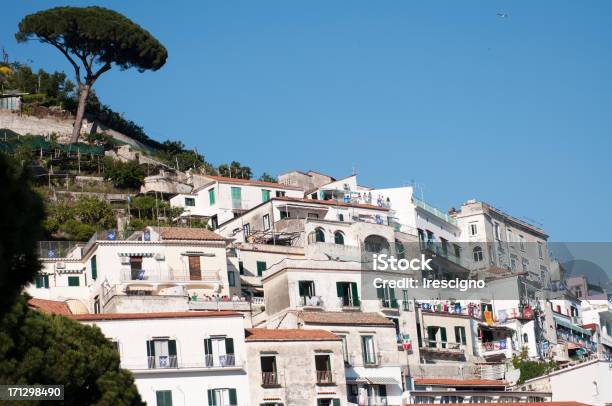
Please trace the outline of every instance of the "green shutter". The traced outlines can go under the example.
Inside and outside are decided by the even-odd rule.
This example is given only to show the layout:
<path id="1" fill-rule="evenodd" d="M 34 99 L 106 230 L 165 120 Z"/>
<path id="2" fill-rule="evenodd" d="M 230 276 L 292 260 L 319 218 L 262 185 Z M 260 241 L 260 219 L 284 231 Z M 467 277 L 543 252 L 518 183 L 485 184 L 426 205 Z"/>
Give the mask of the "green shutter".
<path id="1" fill-rule="evenodd" d="M 35 280 L 36 288 L 42 288 L 43 286 L 43 276 L 36 276 Z"/>
<path id="2" fill-rule="evenodd" d="M 214 390 L 210 389 L 207 391 L 208 397 L 208 402 L 209 406 L 214 406 L 216 405 L 215 401 Z"/>
<path id="3" fill-rule="evenodd" d="M 342 282 L 336 282 L 337 293 L 337 297 L 343 297 L 343 286 Z"/>
<path id="4" fill-rule="evenodd" d="M 80 285 L 80 281 L 78 276 L 71 276 L 69 277 L 68 278 L 68 286 L 75 287 Z"/>
<path id="5" fill-rule="evenodd" d="M 234 354 L 234 342 L 233 338 L 226 338 L 225 340 L 226 354 Z"/>
<path id="6" fill-rule="evenodd" d="M 169 356 L 176 356 L 177 354 L 176 344 L 176 340 L 169 340 L 168 343 L 168 350 Z"/>
<path id="7" fill-rule="evenodd" d="M 357 287 L 357 283 L 355 282 L 351 282 L 351 290 L 353 302 L 353 306 L 360 306 L 359 293 Z"/>
<path id="8" fill-rule="evenodd" d="M 204 343 L 205 355 L 212 355 L 212 340 L 208 338 L 206 339 L 204 339 Z"/>
<path id="9" fill-rule="evenodd" d="M 49 275 L 44 275 L 43 278 L 44 286 L 45 288 L 49 288 Z"/>
<path id="10" fill-rule="evenodd" d="M 397 308 L 399 307 L 396 296 L 395 291 L 395 289 L 391 288 L 389 289 L 390 295 L 391 308 Z"/>
<path id="11" fill-rule="evenodd" d="M 340 406 L 340 400 L 338 399 L 334 399 L 332 400 L 333 402 L 333 406 Z"/>
<path id="12" fill-rule="evenodd" d="M 242 261 L 239 261 L 238 266 L 239 264 L 239 271 L 240 275 L 244 275 L 244 265 Z"/>
<path id="13" fill-rule="evenodd" d="M 157 405 L 158 406 L 172 406 L 172 392 L 168 390 L 163 390 L 165 391 L 156 391 Z"/>
<path id="14" fill-rule="evenodd" d="M 304 290 L 304 286 L 302 282 L 303 281 L 299 281 L 298 283 L 299 295 L 301 297 L 303 297 L 305 294 Z"/>
<path id="15" fill-rule="evenodd" d="M 155 352 L 154 341 L 150 340 L 149 339 L 146 343 L 147 349 L 147 356 L 155 356 Z"/>
<path id="16" fill-rule="evenodd" d="M 266 270 L 267 266 L 265 261 L 257 261 L 257 275 L 261 277 L 262 276 L 264 271 Z"/>
<path id="17" fill-rule="evenodd" d="M 262 202 L 268 202 L 266 201 L 270 200 L 270 190 L 262 189 Z"/>
<path id="18" fill-rule="evenodd" d="M 97 279 L 97 259 L 95 255 L 91 257 L 91 271 L 92 279 L 95 280 Z"/>
<path id="19" fill-rule="evenodd" d="M 208 191 L 209 195 L 209 203 L 211 206 L 215 204 L 215 190 L 213 189 L 211 189 Z"/>
<path id="20" fill-rule="evenodd" d="M 377 290 L 377 298 L 380 299 L 384 299 L 384 289 L 383 287 L 379 287 L 375 290 Z"/>
<path id="21" fill-rule="evenodd" d="M 230 388 L 229 391 L 229 397 L 230 405 L 234 406 L 237 405 L 237 396 L 236 389 L 232 388 Z"/>
<path id="22" fill-rule="evenodd" d="M 440 328 L 441 334 L 442 348 L 446 348 L 447 336 L 446 332 L 446 328 L 444 327 L 442 327 Z"/>

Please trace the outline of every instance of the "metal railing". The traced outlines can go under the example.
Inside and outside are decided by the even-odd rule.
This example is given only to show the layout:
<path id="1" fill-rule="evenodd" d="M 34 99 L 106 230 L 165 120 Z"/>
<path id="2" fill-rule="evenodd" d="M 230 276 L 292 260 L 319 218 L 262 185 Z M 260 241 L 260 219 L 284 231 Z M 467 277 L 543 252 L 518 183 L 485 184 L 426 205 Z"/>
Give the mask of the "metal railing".
<path id="1" fill-rule="evenodd" d="M 267 386 L 278 385 L 278 376 L 277 372 L 262 372 L 262 385 Z"/>
<path id="2" fill-rule="evenodd" d="M 220 273 L 216 270 L 212 270 L 200 271 L 200 279 L 193 278 L 189 271 L 175 270 L 157 270 L 135 269 L 128 270 L 122 270 L 120 275 L 123 282 L 132 281 L 164 282 L 169 281 L 177 282 L 182 281 L 209 281 L 211 282 L 220 281 Z"/>
<path id="3" fill-rule="evenodd" d="M 236 366 L 236 359 L 234 354 L 227 354 L 223 355 L 205 355 L 205 365 L 208 367 L 232 367 Z"/>
<path id="4" fill-rule="evenodd" d="M 439 350 L 455 352 L 464 352 L 464 345 L 460 343 L 455 343 L 446 341 L 442 341 L 432 340 L 426 339 L 424 348 L 430 350 Z"/>
<path id="5" fill-rule="evenodd" d="M 413 203 L 418 207 L 440 218 L 450 224 L 456 225 L 456 221 L 453 217 L 446 213 L 445 213 L 424 201 L 414 196 L 412 196 Z"/>
<path id="6" fill-rule="evenodd" d="M 329 383 L 333 383 L 333 375 L 331 370 L 318 370 L 317 369 L 316 374 L 317 383 L 322 383 L 326 384 Z"/>
<path id="7" fill-rule="evenodd" d="M 178 368 L 178 363 L 177 356 L 148 356 L 148 369 L 153 369 Z"/>
<path id="8" fill-rule="evenodd" d="M 77 245 L 83 243 L 76 241 L 38 241 L 38 258 L 66 258 L 67 256 Z"/>

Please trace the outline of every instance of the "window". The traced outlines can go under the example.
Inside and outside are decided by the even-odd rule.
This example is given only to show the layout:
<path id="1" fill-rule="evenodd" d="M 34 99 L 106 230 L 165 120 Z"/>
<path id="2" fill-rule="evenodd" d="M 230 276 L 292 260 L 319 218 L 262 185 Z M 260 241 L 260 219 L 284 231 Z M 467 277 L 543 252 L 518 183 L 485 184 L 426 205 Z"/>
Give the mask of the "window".
<path id="1" fill-rule="evenodd" d="M 318 199 L 318 195 L 316 191 L 315 193 L 313 193 L 310 195 L 311 199 L 315 199 L 316 200 Z"/>
<path id="2" fill-rule="evenodd" d="M 456 326 L 454 327 L 455 337 L 455 342 L 459 344 L 466 345 L 466 336 L 465 327 L 461 326 Z"/>
<path id="3" fill-rule="evenodd" d="M 210 406 L 237 406 L 237 396 L 236 389 L 232 388 L 223 388 L 221 389 L 211 389 L 207 390 L 208 404 Z"/>
<path id="4" fill-rule="evenodd" d="M 239 187 L 232 187 L 231 190 L 232 204 L 232 208 L 238 208 L 238 209 L 242 208 L 241 200 L 241 188 Z"/>
<path id="5" fill-rule="evenodd" d="M 320 216 L 316 213 L 307 213 L 307 218 L 318 219 L 319 217 Z"/>
<path id="6" fill-rule="evenodd" d="M 342 222 L 344 221 L 344 214 L 340 213 L 338 215 L 338 220 Z"/>
<path id="7" fill-rule="evenodd" d="M 374 337 L 370 335 L 361 336 L 362 351 L 363 357 L 363 361 L 365 365 L 372 365 L 376 364 L 375 346 L 374 341 Z"/>
<path id="8" fill-rule="evenodd" d="M 49 276 L 47 275 L 37 275 L 35 279 L 35 284 L 36 288 L 49 288 Z"/>
<path id="9" fill-rule="evenodd" d="M 494 229 L 495 239 L 498 241 L 502 240 L 501 239 L 501 232 L 499 223 L 495 222 L 494 225 Z"/>
<path id="10" fill-rule="evenodd" d="M 228 283 L 230 287 L 234 287 L 235 285 L 235 275 L 234 271 L 229 271 L 228 269 Z"/>
<path id="11" fill-rule="evenodd" d="M 447 335 L 445 327 L 433 326 L 427 326 L 428 340 L 428 347 L 431 348 L 443 348 L 443 349 L 447 348 Z"/>
<path id="12" fill-rule="evenodd" d="M 539 257 L 540 259 L 544 259 L 544 250 L 543 243 L 538 241 L 537 246 L 538 244 L 538 249 Z"/>
<path id="13" fill-rule="evenodd" d="M 315 231 L 315 241 L 318 242 L 325 242 L 325 234 L 323 229 L 321 228 L 317 228 Z"/>
<path id="14" fill-rule="evenodd" d="M 311 303 L 314 296 L 315 298 L 315 286 L 314 281 L 298 281 L 298 291 L 300 299 L 301 305 L 316 305 L 316 303 Z"/>
<path id="15" fill-rule="evenodd" d="M 481 247 L 480 246 L 476 246 L 473 250 L 473 256 L 474 262 L 479 262 L 483 261 L 483 252 Z"/>
<path id="16" fill-rule="evenodd" d="M 470 403 L 491 403 L 493 402 L 493 398 L 489 396 L 472 396 L 470 400 Z"/>
<path id="17" fill-rule="evenodd" d="M 277 373 L 276 364 L 276 356 L 261 356 L 260 360 L 262 375 L 262 386 L 271 386 L 278 385 Z"/>
<path id="18" fill-rule="evenodd" d="M 91 271 L 92 279 L 95 280 L 97 279 L 97 259 L 95 255 L 93 256 L 92 257 L 90 261 L 91 269 Z"/>
<path id="19" fill-rule="evenodd" d="M 510 245 L 510 246 L 514 246 L 513 244 L 514 240 L 514 236 L 513 235 L 512 230 L 508 229 L 507 232 L 507 239 Z"/>
<path id="20" fill-rule="evenodd" d="M 80 278 L 77 276 L 69 276 L 68 279 L 68 286 L 75 287 L 79 286 L 80 284 Z"/>
<path id="21" fill-rule="evenodd" d="M 269 214 L 265 214 L 262 218 L 263 228 L 264 232 L 265 231 L 270 229 L 270 218 Z"/>
<path id="22" fill-rule="evenodd" d="M 247 223 L 243 225 L 243 231 L 244 237 L 248 237 L 249 236 L 251 232 L 250 228 L 250 224 L 248 223 Z"/>
<path id="23" fill-rule="evenodd" d="M 282 219 L 289 218 L 290 216 L 289 212 L 286 210 L 280 210 L 280 219 Z"/>
<path id="24" fill-rule="evenodd" d="M 518 397 L 503 396 L 499 398 L 498 403 L 520 403 L 520 400 L 522 400 Z"/>
<path id="25" fill-rule="evenodd" d="M 262 189 L 261 192 L 262 198 L 262 202 L 266 202 L 270 200 L 270 194 L 271 194 L 270 190 L 266 189 Z"/>
<path id="26" fill-rule="evenodd" d="M 343 358 L 344 363 L 348 365 L 350 363 L 349 359 L 348 346 L 347 338 L 348 339 L 347 335 L 343 334 L 336 334 L 341 338 L 342 342 L 342 346 Z"/>
<path id="27" fill-rule="evenodd" d="M 333 382 L 333 378 L 332 374 L 331 365 L 330 355 L 324 354 L 326 355 L 315 355 L 316 380 L 317 384 L 328 384 Z"/>
<path id="28" fill-rule="evenodd" d="M 525 251 L 525 239 L 523 235 L 519 235 L 520 250 L 523 251 Z"/>
<path id="29" fill-rule="evenodd" d="M 191 207 L 195 206 L 195 198 L 187 197 L 183 200 L 185 201 L 185 206 L 187 206 Z"/>
<path id="30" fill-rule="evenodd" d="M 286 194 L 286 192 L 284 191 L 276 191 L 275 194 L 276 197 L 284 197 Z"/>
<path id="31" fill-rule="evenodd" d="M 239 271 L 240 275 L 244 275 L 244 265 L 242 261 L 239 261 L 238 266 L 239 264 Z"/>
<path id="32" fill-rule="evenodd" d="M 413 403 L 416 404 L 433 404 L 435 403 L 435 399 L 434 397 L 418 395 L 419 396 L 415 396 L 414 399 Z"/>
<path id="33" fill-rule="evenodd" d="M 218 228 L 218 217 L 215 213 L 215 215 L 211 216 L 210 220 L 210 224 L 213 230 Z"/>
<path id="34" fill-rule="evenodd" d="M 516 272 L 517 268 L 517 258 L 515 255 L 511 255 L 510 262 L 510 267 L 513 272 Z"/>
<path id="35" fill-rule="evenodd" d="M 523 343 L 526 344 L 528 343 L 528 335 L 527 333 L 523 333 L 522 339 L 523 337 Z"/>
<path id="36" fill-rule="evenodd" d="M 100 298 L 97 294 L 94 298 L 94 307 L 93 305 L 94 314 L 100 314 L 101 312 Z"/>
<path id="37" fill-rule="evenodd" d="M 337 295 L 340 299 L 340 302 L 343 307 L 359 307 L 360 305 L 359 293 L 356 282 L 336 282 L 337 291 Z"/>
<path id="38" fill-rule="evenodd" d="M 526 258 L 522 258 L 522 268 L 523 272 L 528 272 L 529 268 L 529 262 Z"/>
<path id="39" fill-rule="evenodd" d="M 450 395 L 446 395 L 441 397 L 441 399 L 440 403 L 447 404 L 454 404 L 463 403 L 464 398 L 461 396 Z"/>
<path id="40" fill-rule="evenodd" d="M 257 275 L 261 277 L 262 275 L 263 277 L 263 272 L 267 269 L 267 265 L 265 261 L 257 261 Z"/>
<path id="41" fill-rule="evenodd" d="M 342 232 L 338 231 L 337 230 L 334 234 L 334 240 L 335 244 L 342 245 L 344 245 L 344 236 Z"/>
<path id="42" fill-rule="evenodd" d="M 146 342 L 148 362 L 148 366 L 150 369 L 165 368 L 177 368 L 177 348 L 175 340 L 161 339 L 157 339 L 155 340 L 150 340 Z"/>
<path id="43" fill-rule="evenodd" d="M 215 190 L 216 189 L 212 188 L 208 190 L 209 201 L 209 205 L 211 206 L 215 204 L 216 200 L 215 194 Z"/>
<path id="44" fill-rule="evenodd" d="M 470 223 L 469 226 L 469 231 L 470 235 L 474 236 L 478 234 L 478 230 L 477 223 Z"/>
<path id="45" fill-rule="evenodd" d="M 321 398 L 317 399 L 317 406 L 340 406 L 340 400 L 336 398 Z"/>
<path id="46" fill-rule="evenodd" d="M 229 366 L 235 366 L 234 343 L 233 338 L 222 336 L 213 337 L 204 339 L 205 359 L 206 365 L 207 367 L 220 366 L 224 367 Z"/>
<path id="47" fill-rule="evenodd" d="M 156 391 L 156 405 L 159 406 L 172 406 L 172 391 L 168 390 L 163 390 L 161 391 Z"/>
<path id="48" fill-rule="evenodd" d="M 378 287 L 377 290 L 377 296 L 383 308 L 391 308 L 395 309 L 399 308 L 395 293 L 395 289 L 387 287 Z"/>
<path id="49" fill-rule="evenodd" d="M 403 310 L 406 311 L 413 311 L 412 302 L 409 297 L 409 293 L 408 289 L 404 289 L 402 292 L 403 298 L 402 303 L 403 301 Z"/>

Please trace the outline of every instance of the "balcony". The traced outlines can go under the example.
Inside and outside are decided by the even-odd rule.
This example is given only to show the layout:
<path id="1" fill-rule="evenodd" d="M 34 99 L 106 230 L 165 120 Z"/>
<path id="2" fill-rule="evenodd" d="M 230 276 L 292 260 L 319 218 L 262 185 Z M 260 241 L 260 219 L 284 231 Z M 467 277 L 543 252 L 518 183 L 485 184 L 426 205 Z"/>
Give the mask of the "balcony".
<path id="1" fill-rule="evenodd" d="M 267 387 L 277 387 L 279 386 L 278 381 L 278 376 L 277 372 L 262 372 L 262 386 Z"/>
<path id="2" fill-rule="evenodd" d="M 452 353 L 460 355 L 463 355 L 465 351 L 463 344 L 459 343 L 454 343 L 446 341 L 424 340 L 426 345 L 427 346 L 419 348 L 422 351 L 429 352 Z"/>
<path id="3" fill-rule="evenodd" d="M 218 367 L 222 368 L 227 367 L 236 367 L 236 359 L 234 354 L 227 354 L 223 355 L 205 355 L 205 363 L 206 367 Z"/>
<path id="4" fill-rule="evenodd" d="M 307 307 L 320 308 L 324 306 L 322 297 L 320 296 L 300 296 L 299 298 L 299 302 L 300 306 L 305 307 Z"/>
<path id="5" fill-rule="evenodd" d="M 317 384 L 333 384 L 333 376 L 332 371 L 328 370 L 317 370 L 316 373 Z"/>
<path id="6" fill-rule="evenodd" d="M 251 311 L 251 304 L 255 302 L 244 301 L 230 300 L 206 300 L 198 298 L 197 300 L 191 299 L 188 303 L 188 308 L 191 310 L 220 310 L 243 311 Z"/>
<path id="7" fill-rule="evenodd" d="M 412 200 L 415 206 L 429 213 L 434 215 L 439 218 L 451 224 L 456 225 L 456 220 L 451 216 L 432 206 L 426 202 L 417 198 L 414 196 L 412 196 Z"/>
<path id="8" fill-rule="evenodd" d="M 163 369 L 178 368 L 178 363 L 177 356 L 148 356 L 148 369 Z"/>
<path id="9" fill-rule="evenodd" d="M 122 282 L 145 282 L 160 283 L 195 282 L 200 282 L 217 283 L 221 281 L 219 270 L 210 270 L 200 271 L 200 279 L 193 278 L 189 271 L 179 270 L 156 270 L 136 269 L 128 270 L 121 270 L 120 277 Z"/>

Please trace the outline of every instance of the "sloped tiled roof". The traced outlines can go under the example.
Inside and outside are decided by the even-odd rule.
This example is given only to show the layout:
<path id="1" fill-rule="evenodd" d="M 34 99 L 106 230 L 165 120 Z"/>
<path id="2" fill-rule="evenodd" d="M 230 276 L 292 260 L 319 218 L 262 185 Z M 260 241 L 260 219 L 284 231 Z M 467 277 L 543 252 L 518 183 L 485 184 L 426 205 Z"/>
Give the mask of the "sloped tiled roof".
<path id="1" fill-rule="evenodd" d="M 285 196 L 286 197 L 274 197 L 273 200 L 277 200 L 299 202 L 324 205 L 331 206 L 356 207 L 368 209 L 386 211 L 390 209 L 371 204 L 353 203 L 346 203 L 342 201 L 334 200 L 320 200 L 316 199 L 304 198 L 289 197 Z"/>
<path id="2" fill-rule="evenodd" d="M 218 182 L 225 183 L 240 184 L 254 186 L 264 186 L 278 189 L 299 190 L 304 190 L 300 187 L 282 184 L 274 182 L 261 181 L 257 180 L 247 179 L 232 178 L 219 176 L 214 176 L 210 175 L 206 177 L 214 180 Z"/>
<path id="3" fill-rule="evenodd" d="M 48 314 L 55 314 L 67 316 L 72 314 L 72 313 L 67 303 L 62 301 L 58 301 L 33 298 L 28 301 L 28 305 L 36 309 Z"/>
<path id="4" fill-rule="evenodd" d="M 72 319 L 80 321 L 92 321 L 115 320 L 128 320 L 151 319 L 163 319 L 186 318 L 228 317 L 237 316 L 243 317 L 241 313 L 230 311 L 193 311 L 189 312 L 166 312 L 144 313 L 117 313 L 97 314 L 75 315 L 70 316 Z"/>
<path id="5" fill-rule="evenodd" d="M 328 331 L 315 329 L 276 329 L 254 328 L 245 330 L 246 341 L 326 341 L 336 341 L 341 339 L 334 334 Z"/>
<path id="6" fill-rule="evenodd" d="M 427 378 L 426 378 L 419 379 L 415 379 L 415 385 L 447 386 L 506 386 L 509 384 L 507 382 L 499 380 L 471 379 L 462 380 L 460 379 Z"/>
<path id="7" fill-rule="evenodd" d="M 222 241 L 225 239 L 218 234 L 210 230 L 203 228 L 194 228 L 172 227 L 160 227 L 155 229 L 164 240 L 190 240 L 213 241 Z"/>
<path id="8" fill-rule="evenodd" d="M 304 311 L 298 313 L 298 317 L 306 324 L 320 324 L 343 325 L 378 325 L 387 327 L 394 326 L 393 322 L 377 313 L 351 312 L 334 312 Z"/>

